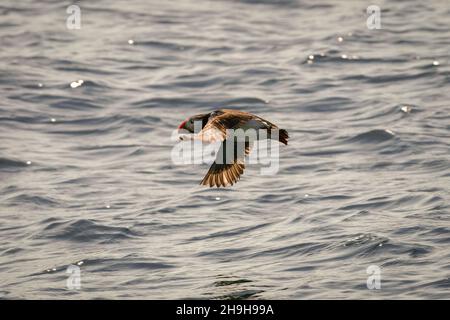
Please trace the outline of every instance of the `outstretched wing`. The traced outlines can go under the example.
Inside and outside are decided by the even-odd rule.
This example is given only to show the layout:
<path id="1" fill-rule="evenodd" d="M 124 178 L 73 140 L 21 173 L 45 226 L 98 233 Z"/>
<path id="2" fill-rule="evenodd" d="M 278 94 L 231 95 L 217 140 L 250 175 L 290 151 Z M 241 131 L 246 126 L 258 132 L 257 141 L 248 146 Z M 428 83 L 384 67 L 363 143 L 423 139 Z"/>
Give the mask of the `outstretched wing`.
<path id="1" fill-rule="evenodd" d="M 214 162 L 203 179 L 200 184 L 212 187 L 214 186 L 218 187 L 223 186 L 232 185 L 240 179 L 240 175 L 244 172 L 245 165 L 244 161 L 246 156 L 251 152 L 252 142 L 244 141 L 246 142 L 240 142 L 234 139 L 224 140 L 221 145 Z"/>

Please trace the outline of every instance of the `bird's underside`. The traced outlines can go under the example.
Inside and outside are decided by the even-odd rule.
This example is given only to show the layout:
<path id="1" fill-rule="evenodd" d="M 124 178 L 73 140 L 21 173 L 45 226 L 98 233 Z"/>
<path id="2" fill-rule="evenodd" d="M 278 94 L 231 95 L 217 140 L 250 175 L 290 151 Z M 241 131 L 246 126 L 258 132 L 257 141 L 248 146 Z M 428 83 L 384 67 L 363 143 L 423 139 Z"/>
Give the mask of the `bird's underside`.
<path id="1" fill-rule="evenodd" d="M 250 113 L 234 110 L 222 109 L 206 114 L 194 116 L 182 123 L 179 128 L 187 129 L 188 131 L 193 132 L 193 128 L 188 122 L 198 121 L 202 121 L 202 130 L 196 134 L 184 135 L 179 138 L 182 140 L 200 140 L 204 142 L 214 142 L 221 141 L 221 145 L 217 153 L 216 158 L 203 179 L 199 184 L 211 187 L 224 187 L 232 185 L 238 181 L 243 173 L 245 168 L 245 156 L 249 156 L 254 140 L 247 138 L 242 139 L 232 135 L 230 136 L 230 129 L 236 130 L 241 129 L 245 131 L 249 129 L 258 130 L 265 130 L 268 134 L 267 138 L 272 139 L 276 137 L 280 142 L 286 145 L 289 137 L 287 131 L 279 128 L 270 122 Z M 270 135 L 274 130 L 278 130 L 278 135 Z"/>

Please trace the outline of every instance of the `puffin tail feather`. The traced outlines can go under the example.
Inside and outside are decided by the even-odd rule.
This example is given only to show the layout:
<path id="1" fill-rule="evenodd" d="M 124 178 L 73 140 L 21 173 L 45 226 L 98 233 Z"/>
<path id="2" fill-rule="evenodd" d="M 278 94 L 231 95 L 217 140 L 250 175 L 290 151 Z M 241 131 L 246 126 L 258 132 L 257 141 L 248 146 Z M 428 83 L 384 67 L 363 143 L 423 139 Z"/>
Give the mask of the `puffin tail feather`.
<path id="1" fill-rule="evenodd" d="M 279 142 L 283 143 L 283 144 L 287 145 L 288 143 L 289 136 L 287 131 L 284 129 L 280 129 L 279 132 Z"/>

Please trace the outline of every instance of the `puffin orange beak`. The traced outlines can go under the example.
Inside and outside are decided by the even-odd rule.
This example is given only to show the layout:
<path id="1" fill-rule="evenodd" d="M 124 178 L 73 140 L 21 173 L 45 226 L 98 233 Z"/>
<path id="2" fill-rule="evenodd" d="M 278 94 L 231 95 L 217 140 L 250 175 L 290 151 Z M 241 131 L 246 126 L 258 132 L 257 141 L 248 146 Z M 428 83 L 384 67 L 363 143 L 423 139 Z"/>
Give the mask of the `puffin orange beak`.
<path id="1" fill-rule="evenodd" d="M 185 123 L 186 125 L 187 120 L 183 121 L 178 127 L 178 130 L 184 129 Z"/>

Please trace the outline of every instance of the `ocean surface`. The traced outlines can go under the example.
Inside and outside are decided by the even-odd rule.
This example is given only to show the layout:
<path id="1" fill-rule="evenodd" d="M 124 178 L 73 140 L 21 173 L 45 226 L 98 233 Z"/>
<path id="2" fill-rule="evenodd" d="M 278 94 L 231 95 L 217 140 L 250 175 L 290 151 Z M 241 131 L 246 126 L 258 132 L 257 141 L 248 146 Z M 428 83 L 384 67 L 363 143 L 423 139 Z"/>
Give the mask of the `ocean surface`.
<path id="1" fill-rule="evenodd" d="M 399 299 L 450 299 L 450 3 L 446 1 L 376 1 L 381 10 L 381 30 L 366 27 L 368 1 L 306 1 L 284 0 L 208 1 L 202 0 L 156 1 L 1 1 L 0 10 L 0 299 L 57 299 Z M 233 108 L 254 113 L 290 131 L 290 144 L 279 148 L 279 171 L 274 175 L 260 175 L 261 164 L 248 165 L 239 183 L 230 188 L 212 189 L 198 185 L 208 169 L 208 164 L 175 164 L 170 155 L 177 142 L 171 139 L 174 129 L 188 116 L 221 108 Z M 81 8 L 81 29 L 68 29 L 66 8 L 75 3 Z M 369 278 L 380 284 L 380 289 L 368 289 Z"/>

